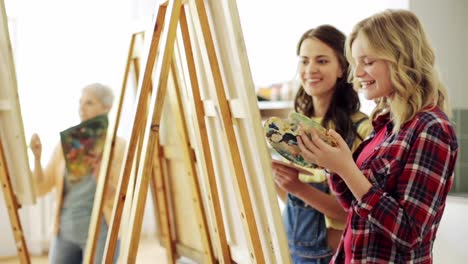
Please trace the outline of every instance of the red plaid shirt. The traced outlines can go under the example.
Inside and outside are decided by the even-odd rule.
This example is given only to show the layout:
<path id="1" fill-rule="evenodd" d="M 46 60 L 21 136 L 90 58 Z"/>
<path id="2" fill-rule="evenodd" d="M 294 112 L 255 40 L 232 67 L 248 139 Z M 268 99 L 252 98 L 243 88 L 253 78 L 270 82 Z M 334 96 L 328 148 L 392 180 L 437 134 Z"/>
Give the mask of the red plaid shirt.
<path id="1" fill-rule="evenodd" d="M 361 171 L 372 182 L 372 187 L 362 198 L 361 202 L 357 201 L 342 179 L 336 174 L 329 175 L 332 188 L 345 208 L 352 211 L 351 221 L 352 241 L 352 263 L 432 263 L 432 247 L 445 206 L 446 197 L 453 183 L 453 173 L 458 151 L 458 146 L 454 129 L 447 117 L 438 107 L 418 113 L 413 119 L 404 124 L 398 134 L 392 134 L 393 125 L 389 120 L 389 115 L 381 116 L 373 121 L 374 131 L 361 145 L 354 153 L 355 160 L 363 148 L 386 123 L 388 132 L 386 138 L 362 164 Z M 331 263 L 344 263 L 344 253 L 342 242 Z"/>

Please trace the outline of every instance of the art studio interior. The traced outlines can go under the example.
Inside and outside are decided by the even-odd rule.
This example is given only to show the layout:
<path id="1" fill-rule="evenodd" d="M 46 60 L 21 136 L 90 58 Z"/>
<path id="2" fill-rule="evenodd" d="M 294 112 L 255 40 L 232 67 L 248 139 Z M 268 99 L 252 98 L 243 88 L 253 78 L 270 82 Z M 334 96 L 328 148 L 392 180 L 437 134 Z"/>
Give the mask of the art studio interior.
<path id="1" fill-rule="evenodd" d="M 438 72 L 447 88 L 459 150 L 453 181 L 432 250 L 432 263 L 466 263 L 468 252 L 464 241 L 468 234 L 468 127 L 468 93 L 465 88 L 468 78 L 468 1 L 462 0 L 332 0 L 324 1 L 302 0 L 187 0 L 93 0 L 71 1 L 47 0 L 0 0 L 4 4 L 1 16 L 0 108 L 2 159 L 2 186 L 0 200 L 0 263 L 51 263 L 51 250 L 59 240 L 61 231 L 67 228 L 84 236 L 80 243 L 82 263 L 94 263 L 97 254 L 110 263 L 112 257 L 120 263 L 227 263 L 290 263 L 287 240 L 282 223 L 282 214 L 286 204 L 276 194 L 269 156 L 273 152 L 264 135 L 263 122 L 273 116 L 286 117 L 293 110 L 295 95 L 299 85 L 297 42 L 304 31 L 325 24 L 332 25 L 347 35 L 351 33 L 355 24 L 365 18 L 387 9 L 409 10 L 419 18 L 435 52 Z M 45 195 L 35 182 L 35 167 L 42 164 L 44 176 L 57 168 L 63 174 L 64 165 L 71 172 L 72 160 L 82 154 L 70 137 L 84 129 L 93 133 L 93 147 L 100 147 L 98 153 L 85 154 L 77 166 L 92 164 L 79 188 L 94 195 L 85 198 L 72 190 L 82 179 L 55 177 Z M 103 83 L 114 96 L 109 105 L 88 99 L 85 87 L 99 88 Z M 370 115 L 376 104 L 359 93 L 361 112 Z M 105 118 L 83 123 L 88 110 L 106 114 Z M 84 207 L 89 207 L 84 227 L 74 227 Z M 52 161 L 57 154 L 62 157 L 58 166 Z M 74 194 L 79 202 L 70 201 Z M 176 12 L 181 1 L 182 11 Z M 40 148 L 39 157 L 34 150 Z"/>

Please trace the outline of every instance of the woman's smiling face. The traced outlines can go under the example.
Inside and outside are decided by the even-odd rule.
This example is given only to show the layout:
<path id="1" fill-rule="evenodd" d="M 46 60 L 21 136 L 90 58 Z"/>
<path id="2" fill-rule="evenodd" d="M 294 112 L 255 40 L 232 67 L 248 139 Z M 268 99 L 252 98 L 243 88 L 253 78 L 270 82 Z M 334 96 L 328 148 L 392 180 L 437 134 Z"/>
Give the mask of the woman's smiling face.
<path id="1" fill-rule="evenodd" d="M 385 60 L 376 58 L 371 52 L 365 38 L 359 33 L 353 42 L 351 47 L 352 55 L 355 65 L 353 70 L 354 78 L 356 78 L 360 84 L 360 88 L 366 98 L 370 100 L 377 99 L 383 97 L 390 97 L 394 90 L 390 77 L 390 70 L 389 63 Z"/>
<path id="2" fill-rule="evenodd" d="M 333 96 L 334 90 L 336 85 L 337 79 L 343 76 L 342 69 L 334 50 L 323 42 L 315 38 L 308 38 L 303 41 L 300 47 L 299 56 L 298 72 L 303 88 L 308 95 L 317 97 L 324 96 L 330 97 Z"/>

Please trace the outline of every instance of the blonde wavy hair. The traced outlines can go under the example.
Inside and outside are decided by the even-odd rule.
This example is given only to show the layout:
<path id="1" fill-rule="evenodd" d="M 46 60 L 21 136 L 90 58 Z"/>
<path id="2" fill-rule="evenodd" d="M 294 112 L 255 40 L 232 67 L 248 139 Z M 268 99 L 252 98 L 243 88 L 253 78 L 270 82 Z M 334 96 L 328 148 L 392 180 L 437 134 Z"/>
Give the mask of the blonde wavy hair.
<path id="1" fill-rule="evenodd" d="M 451 114 L 446 88 L 442 83 L 435 65 L 435 54 L 419 20 L 414 13 L 406 10 L 385 10 L 361 21 L 355 25 L 345 44 L 346 56 L 352 68 L 347 79 L 353 82 L 355 89 L 360 89 L 360 83 L 352 77 L 356 66 L 352 56 L 351 47 L 358 34 L 368 45 L 369 51 L 375 58 L 387 61 L 390 69 L 390 79 L 394 89 L 394 94 L 391 98 L 381 98 L 377 100 L 377 105 L 371 115 L 372 119 L 384 112 L 390 106 L 394 125 L 393 133 L 399 131 L 402 125 L 411 119 L 419 112 L 428 107 L 439 106 L 449 118 Z"/>

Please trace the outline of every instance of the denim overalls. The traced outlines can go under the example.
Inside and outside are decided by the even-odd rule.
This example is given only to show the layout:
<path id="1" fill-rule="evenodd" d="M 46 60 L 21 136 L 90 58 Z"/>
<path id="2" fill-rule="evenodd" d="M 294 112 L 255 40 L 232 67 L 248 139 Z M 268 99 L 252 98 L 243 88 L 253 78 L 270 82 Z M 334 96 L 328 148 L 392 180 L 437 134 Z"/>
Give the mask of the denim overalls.
<path id="1" fill-rule="evenodd" d="M 283 216 L 283 220 L 285 225 L 288 241 L 290 251 L 294 264 L 301 263 L 301 264 L 310 263 L 326 263 L 328 264 L 332 256 L 332 252 L 327 243 L 327 230 L 324 215 L 298 198 L 288 193 L 287 203 Z M 317 183 L 307 183 L 310 185 L 324 192 L 328 193 L 329 189 L 327 181 Z"/>
<path id="2" fill-rule="evenodd" d="M 63 196 L 63 205 L 60 211 L 60 227 L 59 232 L 53 241 L 50 254 L 49 263 L 56 264 L 82 263 L 84 256 L 88 234 L 96 189 L 96 181 L 94 177 L 90 175 L 84 177 L 76 183 L 71 183 L 65 174 Z M 106 242 L 108 227 L 104 219 L 102 219 L 101 227 L 99 229 L 99 233 L 94 264 L 102 263 L 102 259 Z M 118 257 L 118 246 L 114 255 Z"/>

